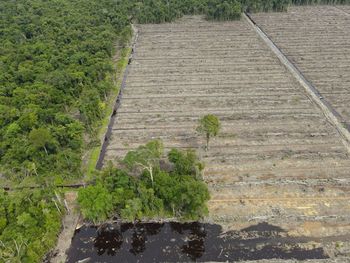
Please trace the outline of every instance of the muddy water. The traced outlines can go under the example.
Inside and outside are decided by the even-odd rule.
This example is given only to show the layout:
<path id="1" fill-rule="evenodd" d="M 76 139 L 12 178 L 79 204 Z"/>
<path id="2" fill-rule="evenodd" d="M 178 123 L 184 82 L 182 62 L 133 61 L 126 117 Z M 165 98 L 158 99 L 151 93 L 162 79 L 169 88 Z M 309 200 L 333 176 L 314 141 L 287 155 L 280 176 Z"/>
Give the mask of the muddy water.
<path id="1" fill-rule="evenodd" d="M 219 261 L 219 262 L 278 258 L 283 259 L 297 259 L 301 260 L 326 258 L 322 248 L 302 249 L 298 244 L 305 243 L 313 240 L 305 238 L 290 238 L 283 229 L 264 223 L 259 224 L 242 230 L 223 233 L 220 225 L 195 223 L 139 223 L 135 224 L 110 225 L 98 228 L 85 226 L 76 231 L 68 256 L 68 263 L 80 261 L 85 262 L 192 262 Z"/>

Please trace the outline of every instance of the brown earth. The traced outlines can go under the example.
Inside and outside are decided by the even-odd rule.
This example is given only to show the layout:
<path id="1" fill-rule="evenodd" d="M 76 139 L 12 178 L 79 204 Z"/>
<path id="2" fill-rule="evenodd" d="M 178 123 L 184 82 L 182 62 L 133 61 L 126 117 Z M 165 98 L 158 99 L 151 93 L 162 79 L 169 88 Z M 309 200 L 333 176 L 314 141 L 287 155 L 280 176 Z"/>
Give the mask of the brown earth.
<path id="1" fill-rule="evenodd" d="M 168 24 L 139 26 L 139 38 L 120 108 L 114 125 L 112 138 L 106 154 L 105 162 L 111 160 L 115 162 L 128 151 L 152 139 L 162 139 L 167 150 L 173 147 L 196 149 L 206 163 L 205 178 L 209 186 L 212 198 L 209 204 L 210 215 L 207 220 L 221 224 L 227 229 L 234 229 L 264 221 L 283 227 L 292 234 L 320 237 L 342 236 L 350 233 L 349 154 L 333 124 L 326 119 L 323 113 L 307 95 L 305 91 L 245 20 L 233 22 L 208 22 L 199 17 L 185 17 L 175 23 Z M 209 113 L 216 114 L 222 122 L 222 132 L 211 143 L 211 151 L 203 151 L 204 139 L 194 131 L 200 117 Z M 343 52 L 349 45 L 338 40 L 343 46 L 336 55 L 340 64 L 334 63 L 339 72 L 316 74 L 324 83 L 339 82 L 347 84 L 346 65 L 347 54 Z M 339 95 L 339 105 L 345 102 L 347 96 Z M 313 50 L 306 49 L 305 54 L 312 57 Z M 331 240 L 332 248 L 330 254 L 335 250 L 334 240 Z M 343 80 L 337 77 L 343 71 Z M 341 94 L 346 92 L 338 88 Z"/>
<path id="2" fill-rule="evenodd" d="M 291 7 L 287 13 L 254 14 L 253 17 L 257 23 L 268 35 L 274 42 L 303 73 L 308 80 L 312 82 L 322 95 L 338 112 L 342 117 L 344 121 L 350 124 L 350 111 L 348 107 L 350 100 L 350 6 L 315 6 L 311 7 Z"/>

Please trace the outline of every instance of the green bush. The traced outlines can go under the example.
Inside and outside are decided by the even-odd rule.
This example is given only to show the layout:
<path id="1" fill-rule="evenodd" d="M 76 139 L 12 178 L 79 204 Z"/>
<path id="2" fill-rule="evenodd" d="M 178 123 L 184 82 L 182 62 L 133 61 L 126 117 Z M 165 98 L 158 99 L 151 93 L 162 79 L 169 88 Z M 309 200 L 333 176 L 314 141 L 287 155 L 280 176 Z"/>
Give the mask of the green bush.
<path id="1" fill-rule="evenodd" d="M 208 3 L 208 10 L 206 15 L 207 19 L 214 20 L 233 20 L 240 19 L 242 11 L 242 9 L 241 5 L 238 1 L 234 0 L 221 1 L 219 0 L 210 0 Z"/>
<path id="2" fill-rule="evenodd" d="M 95 223 L 99 221 L 104 221 L 108 219 L 112 215 L 113 207 L 113 195 L 109 192 L 107 188 L 98 183 L 97 185 L 93 186 L 89 186 L 85 188 L 80 188 L 79 193 L 78 201 L 80 204 L 82 215 Z"/>
<path id="3" fill-rule="evenodd" d="M 51 189 L 47 190 L 40 190 L 22 191 L 21 193 L 11 194 L 0 191 L 0 201 L 1 205 L 0 210 L 0 262 L 41 262 L 42 258 L 49 249 L 55 244 L 60 227 L 60 221 L 64 211 L 62 206 Z"/>
<path id="4" fill-rule="evenodd" d="M 79 191 L 79 196 L 78 200 L 83 214 L 85 218 L 94 222 L 98 222 L 103 221 L 112 216 L 118 216 L 126 220 L 131 221 L 137 219 L 167 217 L 175 217 L 185 220 L 197 220 L 208 213 L 206 203 L 210 197 L 206 184 L 201 179 L 200 174 L 203 168 L 203 164 L 199 160 L 195 152 L 190 150 L 185 152 L 174 149 L 170 151 L 166 165 L 160 165 L 163 155 L 162 148 L 162 143 L 158 141 L 152 141 L 127 154 L 118 169 L 110 166 L 103 170 L 97 178 L 97 183 Z"/>

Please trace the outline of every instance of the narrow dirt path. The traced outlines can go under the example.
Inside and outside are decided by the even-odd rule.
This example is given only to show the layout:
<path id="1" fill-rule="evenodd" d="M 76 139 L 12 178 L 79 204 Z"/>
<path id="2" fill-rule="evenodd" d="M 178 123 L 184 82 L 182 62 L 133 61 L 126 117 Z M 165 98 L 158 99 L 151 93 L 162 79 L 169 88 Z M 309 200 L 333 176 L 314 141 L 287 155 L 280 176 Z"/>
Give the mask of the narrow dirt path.
<path id="1" fill-rule="evenodd" d="M 77 199 L 77 192 L 72 192 L 65 193 L 65 203 L 67 211 L 66 215 L 62 221 L 62 230 L 58 238 L 58 242 L 53 252 L 53 256 L 50 260 L 51 263 L 60 263 L 65 262 L 67 257 L 66 252 L 69 248 L 71 244 L 71 241 L 75 231 L 80 218 L 80 214 L 78 210 Z"/>

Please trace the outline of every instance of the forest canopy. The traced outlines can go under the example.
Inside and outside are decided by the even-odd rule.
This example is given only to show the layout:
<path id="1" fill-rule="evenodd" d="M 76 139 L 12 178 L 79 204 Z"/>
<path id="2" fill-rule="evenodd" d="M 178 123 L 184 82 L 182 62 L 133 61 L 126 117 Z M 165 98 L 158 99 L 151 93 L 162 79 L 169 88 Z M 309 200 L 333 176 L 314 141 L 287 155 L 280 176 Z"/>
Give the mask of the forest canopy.
<path id="1" fill-rule="evenodd" d="M 0 4 L 0 184 L 6 180 L 6 184 L 13 182 L 11 186 L 41 184 L 48 190 L 28 190 L 0 192 L 0 262 L 40 262 L 45 254 L 55 245 L 58 233 L 61 228 L 61 217 L 65 214 L 58 199 L 60 192 L 49 186 L 57 183 L 81 177 L 82 155 L 88 142 L 84 137 L 94 138 L 94 132 L 105 112 L 105 99 L 114 87 L 113 77 L 115 70 L 112 58 L 116 52 L 126 45 L 131 35 L 130 21 L 124 8 L 109 0 L 94 1 L 88 0 L 21 0 L 17 1 L 3 0 Z"/>
<path id="2" fill-rule="evenodd" d="M 25 180 L 32 176 L 42 181 L 48 178 L 65 179 L 80 176 L 81 158 L 83 147 L 83 132 L 92 132 L 104 113 L 104 101 L 113 86 L 114 67 L 111 59 L 114 54 L 116 42 L 125 46 L 131 34 L 130 24 L 125 11 L 109 0 L 95 1 L 82 0 L 62 1 L 46 1 L 42 0 L 26 1 L 13 1 L 5 0 L 0 3 L 0 133 L 0 157 L 1 173 L 14 181 Z"/>

